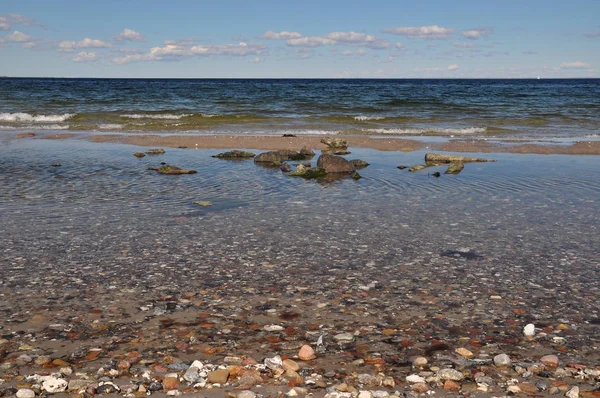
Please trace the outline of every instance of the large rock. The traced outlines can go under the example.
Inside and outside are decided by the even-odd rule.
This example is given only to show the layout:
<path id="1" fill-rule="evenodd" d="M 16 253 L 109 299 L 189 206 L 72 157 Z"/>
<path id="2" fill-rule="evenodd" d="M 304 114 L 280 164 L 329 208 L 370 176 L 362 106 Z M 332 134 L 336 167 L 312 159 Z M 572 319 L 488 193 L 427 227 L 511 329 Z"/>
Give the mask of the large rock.
<path id="1" fill-rule="evenodd" d="M 161 148 L 157 148 L 155 149 L 150 149 L 146 151 L 146 154 L 149 155 L 160 155 L 165 153 L 165 150 Z"/>
<path id="2" fill-rule="evenodd" d="M 254 154 L 255 153 L 238 150 L 231 150 L 233 151 L 224 152 L 213 156 L 211 157 L 222 159 L 247 159 L 252 158 L 256 155 Z"/>
<path id="3" fill-rule="evenodd" d="M 340 156 L 333 155 L 327 154 L 322 154 L 317 161 L 317 167 L 323 169 L 328 173 L 351 173 L 355 171 L 354 165 L 347 160 Z"/>
<path id="4" fill-rule="evenodd" d="M 342 149 L 347 148 L 347 142 L 344 140 L 340 138 L 332 138 L 326 137 L 328 138 L 321 138 L 320 142 L 328 146 L 329 149 Z"/>

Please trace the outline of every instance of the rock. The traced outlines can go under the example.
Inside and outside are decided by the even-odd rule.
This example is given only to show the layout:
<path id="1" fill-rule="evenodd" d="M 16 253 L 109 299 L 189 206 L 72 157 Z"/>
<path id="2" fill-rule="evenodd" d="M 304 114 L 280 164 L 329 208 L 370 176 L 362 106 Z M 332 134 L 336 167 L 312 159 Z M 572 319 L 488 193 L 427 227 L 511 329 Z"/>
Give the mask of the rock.
<path id="1" fill-rule="evenodd" d="M 438 178 L 441 176 L 440 172 L 435 172 L 431 174 L 433 177 Z"/>
<path id="2" fill-rule="evenodd" d="M 465 348 L 461 347 L 455 350 L 456 353 L 468 359 L 472 358 L 474 354 L 469 350 Z"/>
<path id="3" fill-rule="evenodd" d="M 489 159 L 476 158 L 461 156 L 457 156 L 440 154 L 430 153 L 426 153 L 425 158 L 426 163 L 452 163 L 461 162 L 465 163 L 470 162 L 495 162 L 495 160 Z"/>
<path id="4" fill-rule="evenodd" d="M 229 375 L 229 371 L 226 369 L 218 369 L 214 371 L 213 371 L 208 374 L 208 382 L 214 384 L 223 384 L 227 382 Z"/>
<path id="5" fill-rule="evenodd" d="M 242 386 L 252 386 L 260 384 L 262 384 L 263 381 L 259 371 L 255 370 L 251 369 L 253 370 L 245 370 L 238 380 L 239 385 Z"/>
<path id="6" fill-rule="evenodd" d="M 523 329 L 523 332 L 524 336 L 530 337 L 535 335 L 535 325 L 530 323 L 531 324 L 527 324 Z"/>
<path id="7" fill-rule="evenodd" d="M 254 158 L 254 162 L 257 163 L 269 166 L 279 166 L 283 160 L 289 160 L 287 156 L 284 156 L 277 151 L 269 151 L 260 154 Z"/>
<path id="8" fill-rule="evenodd" d="M 287 371 L 290 370 L 297 372 L 300 368 L 299 364 L 296 362 L 290 359 L 286 359 L 282 361 L 282 365 L 283 369 Z"/>
<path id="9" fill-rule="evenodd" d="M 354 166 L 347 160 L 340 156 L 333 155 L 327 154 L 322 154 L 317 161 L 317 167 L 323 169 L 328 173 L 352 173 L 354 170 Z"/>
<path id="10" fill-rule="evenodd" d="M 412 363 L 414 367 L 424 367 L 428 362 L 427 358 L 423 357 L 418 357 L 414 358 Z"/>
<path id="11" fill-rule="evenodd" d="M 65 391 L 68 385 L 67 381 L 61 378 L 49 377 L 42 384 L 42 389 L 51 394 Z"/>
<path id="12" fill-rule="evenodd" d="M 97 388 L 96 389 L 96 394 L 111 394 L 115 393 L 120 392 L 120 388 L 115 384 L 111 382 L 101 382 Z"/>
<path id="13" fill-rule="evenodd" d="M 388 387 L 392 388 L 395 387 L 395 382 L 393 377 L 389 376 L 388 376 L 383 379 L 382 384 L 384 387 Z"/>
<path id="14" fill-rule="evenodd" d="M 195 201 L 197 202 L 193 202 L 193 204 L 203 207 L 208 207 L 212 206 L 212 202 L 208 201 Z"/>
<path id="15" fill-rule="evenodd" d="M 443 387 L 444 389 L 445 390 L 453 392 L 459 392 L 460 390 L 460 383 L 459 385 L 456 381 L 450 380 L 446 380 Z"/>
<path id="16" fill-rule="evenodd" d="M 198 172 L 195 170 L 185 170 L 180 168 L 176 166 L 166 165 L 160 167 L 156 168 L 149 168 L 149 170 L 157 171 L 157 172 L 161 174 L 171 175 L 190 174 L 194 174 Z"/>
<path id="17" fill-rule="evenodd" d="M 274 370 L 275 369 L 282 368 L 283 366 L 283 362 L 280 356 L 278 354 L 277 356 L 270 358 L 266 358 L 264 361 L 265 366 L 270 369 Z"/>
<path id="18" fill-rule="evenodd" d="M 441 369 L 437 372 L 437 376 L 442 380 L 446 380 L 459 381 L 463 380 L 465 376 L 459 371 L 455 369 L 451 369 L 447 368 L 445 369 Z"/>
<path id="19" fill-rule="evenodd" d="M 512 385 L 507 388 L 507 391 L 508 393 L 517 394 L 521 393 L 521 389 L 517 386 L 516 385 Z"/>
<path id="20" fill-rule="evenodd" d="M 15 363 L 20 366 L 26 365 L 27 364 L 33 362 L 33 358 L 30 356 L 26 354 L 22 354 L 16 358 Z"/>
<path id="21" fill-rule="evenodd" d="M 381 380 L 380 380 L 376 377 L 370 374 L 360 374 L 357 379 L 358 383 L 365 386 L 370 387 L 377 387 L 381 385 Z"/>
<path id="22" fill-rule="evenodd" d="M 396 167 L 399 168 L 397 169 L 403 170 L 409 167 L 404 165 L 400 165 Z"/>
<path id="23" fill-rule="evenodd" d="M 410 172 L 414 172 L 422 170 L 430 166 L 425 165 L 422 165 L 421 164 L 417 165 L 414 165 L 410 167 L 408 171 Z"/>
<path id="24" fill-rule="evenodd" d="M 454 162 L 449 164 L 448 168 L 445 172 L 445 174 L 453 174 L 455 175 L 460 173 L 464 168 L 464 163 L 462 162 Z"/>
<path id="25" fill-rule="evenodd" d="M 257 395 L 253 392 L 249 390 L 245 390 L 238 393 L 236 398 L 255 398 L 256 396 Z"/>
<path id="26" fill-rule="evenodd" d="M 555 355 L 546 355 L 541 358 L 540 357 L 540 362 L 550 368 L 557 368 L 559 365 L 559 358 Z"/>
<path id="27" fill-rule="evenodd" d="M 499 367 L 503 367 L 510 366 L 512 362 L 509 356 L 505 354 L 499 354 L 494 357 L 494 362 L 495 366 Z"/>
<path id="28" fill-rule="evenodd" d="M 291 167 L 288 162 L 283 162 L 279 167 L 281 171 L 287 173 L 291 172 Z"/>
<path id="29" fill-rule="evenodd" d="M 345 140 L 338 138 L 332 138 L 326 137 L 328 138 L 321 138 L 320 142 L 326 145 L 330 149 L 343 149 L 347 148 L 347 143 Z"/>
<path id="30" fill-rule="evenodd" d="M 327 173 L 324 169 L 316 167 L 314 168 L 307 168 L 303 165 L 298 165 L 294 172 L 288 174 L 288 176 L 297 177 L 301 177 L 307 179 L 313 179 L 326 177 Z"/>
<path id="31" fill-rule="evenodd" d="M 161 148 L 158 148 L 154 149 L 150 149 L 145 152 L 148 155 L 160 155 L 165 153 L 165 150 Z"/>
<path id="32" fill-rule="evenodd" d="M 162 382 L 163 385 L 165 389 L 170 390 L 177 389 L 179 385 L 179 381 L 177 377 L 165 377 Z"/>
<path id="33" fill-rule="evenodd" d="M 264 330 L 271 332 L 274 331 L 280 331 L 284 330 L 284 327 L 280 325 L 272 324 L 270 325 L 266 325 L 264 326 Z"/>
<path id="34" fill-rule="evenodd" d="M 192 384 L 199 382 L 202 378 L 200 374 L 200 368 L 194 366 L 190 366 L 185 372 L 183 375 L 183 379 Z"/>
<path id="35" fill-rule="evenodd" d="M 231 151 L 225 152 L 217 154 L 212 156 L 213 158 L 226 159 L 247 159 L 255 157 L 255 153 L 238 150 L 233 150 Z"/>
<path id="36" fill-rule="evenodd" d="M 70 379 L 68 383 L 68 390 L 70 391 L 74 391 L 85 390 L 90 383 L 91 385 L 91 382 L 87 380 L 81 379 Z"/>
<path id="37" fill-rule="evenodd" d="M 358 172 L 353 172 L 351 176 L 354 180 L 358 180 L 362 178 Z"/>
<path id="38" fill-rule="evenodd" d="M 142 158 L 146 156 L 144 153 L 140 152 L 137 152 L 133 154 L 134 156 L 138 158 Z"/>
<path id="39" fill-rule="evenodd" d="M 171 391 L 167 391 L 166 395 L 169 396 L 180 396 L 184 393 L 178 390 L 169 390 Z"/>
<path id="40" fill-rule="evenodd" d="M 358 395 L 358 398 L 372 398 L 373 396 L 371 392 L 369 391 L 360 391 Z"/>
<path id="41" fill-rule="evenodd" d="M 39 366 L 42 366 L 51 362 L 51 358 L 47 356 L 40 356 L 35 359 L 34 363 Z"/>
<path id="42" fill-rule="evenodd" d="M 354 167 L 357 170 L 362 169 L 370 165 L 368 162 L 358 159 L 354 159 L 349 161 Z"/>
<path id="43" fill-rule="evenodd" d="M 19 398 L 34 398 L 36 394 L 35 393 L 33 390 L 26 388 L 20 388 L 16 393 L 16 397 Z"/>
<path id="44" fill-rule="evenodd" d="M 315 152 L 310 148 L 305 146 L 298 152 L 305 157 L 311 157 L 315 155 Z"/>
<path id="45" fill-rule="evenodd" d="M 565 393 L 565 396 L 568 398 L 578 398 L 579 396 L 579 387 L 577 386 L 573 386 L 570 390 Z"/>
<path id="46" fill-rule="evenodd" d="M 337 334 L 332 338 L 338 342 L 344 342 L 353 341 L 354 339 L 354 335 L 351 333 L 339 333 L 341 334 Z"/>
<path id="47" fill-rule="evenodd" d="M 411 390 L 418 393 L 424 393 L 428 391 L 429 390 L 429 386 L 425 383 L 416 383 L 411 386 Z"/>
<path id="48" fill-rule="evenodd" d="M 300 349 L 298 355 L 299 359 L 304 361 L 308 361 L 313 359 L 316 357 L 313 349 L 308 345 L 303 345 Z"/>
<path id="49" fill-rule="evenodd" d="M 406 382 L 412 384 L 419 383 L 423 383 L 426 381 L 423 377 L 416 374 L 413 374 L 406 377 Z"/>
<path id="50" fill-rule="evenodd" d="M 293 138 L 297 137 L 296 136 L 295 134 L 286 134 L 288 133 L 284 134 L 283 133 L 282 137 Z"/>

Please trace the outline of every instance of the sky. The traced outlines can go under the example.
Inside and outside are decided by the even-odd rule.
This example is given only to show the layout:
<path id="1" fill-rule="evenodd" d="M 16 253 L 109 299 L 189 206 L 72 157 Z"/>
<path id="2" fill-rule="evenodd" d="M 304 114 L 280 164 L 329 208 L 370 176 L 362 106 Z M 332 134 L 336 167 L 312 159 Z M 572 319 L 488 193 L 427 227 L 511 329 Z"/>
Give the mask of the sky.
<path id="1" fill-rule="evenodd" d="M 498 78 L 551 78 L 600 77 L 600 0 L 420 0 L 321 1 L 253 0 L 140 1 L 134 0 L 73 1 L 59 0 L 1 0 L 0 5 L 0 76 L 150 78 Z"/>

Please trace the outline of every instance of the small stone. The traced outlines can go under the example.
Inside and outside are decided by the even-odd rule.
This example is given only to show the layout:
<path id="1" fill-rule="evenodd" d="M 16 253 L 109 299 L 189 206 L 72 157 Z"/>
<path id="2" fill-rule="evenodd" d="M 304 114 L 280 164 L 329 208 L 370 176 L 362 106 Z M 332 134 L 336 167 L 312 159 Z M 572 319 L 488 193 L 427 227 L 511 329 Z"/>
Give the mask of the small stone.
<path id="1" fill-rule="evenodd" d="M 358 398 L 372 398 L 373 396 L 371 392 L 369 391 L 360 391 L 358 395 Z"/>
<path id="2" fill-rule="evenodd" d="M 118 386 L 111 382 L 102 382 L 96 389 L 96 394 L 112 394 L 118 392 L 120 392 L 120 388 Z"/>
<path id="3" fill-rule="evenodd" d="M 518 386 L 514 385 L 508 387 L 507 392 L 514 394 L 518 394 L 522 391 L 521 390 Z"/>
<path id="4" fill-rule="evenodd" d="M 244 386 L 253 386 L 259 384 L 261 384 L 263 381 L 259 371 L 255 370 L 245 370 L 244 372 L 238 380 L 239 385 Z"/>
<path id="5" fill-rule="evenodd" d="M 341 333 L 335 335 L 334 338 L 337 342 L 353 341 L 354 339 L 354 335 L 351 333 Z"/>
<path id="6" fill-rule="evenodd" d="M 411 390 L 418 393 L 424 393 L 428 391 L 429 391 L 429 386 L 425 383 L 416 383 L 411 386 Z"/>
<path id="7" fill-rule="evenodd" d="M 303 345 L 300 349 L 298 355 L 299 360 L 308 361 L 314 359 L 315 359 L 315 354 L 313 349 L 308 345 Z"/>
<path id="8" fill-rule="evenodd" d="M 294 361 L 289 359 L 286 359 L 282 361 L 282 365 L 283 369 L 287 371 L 288 370 L 296 371 L 297 372 L 300 368 L 300 367 L 297 362 Z"/>
<path id="9" fill-rule="evenodd" d="M 381 381 L 376 377 L 372 375 L 368 374 L 364 373 L 366 374 L 360 374 L 358 377 L 358 383 L 368 387 L 377 387 L 381 385 Z"/>
<path id="10" fill-rule="evenodd" d="M 22 354 L 16 358 L 15 363 L 20 366 L 22 366 L 32 362 L 33 360 L 34 359 L 30 356 L 26 354 Z"/>
<path id="11" fill-rule="evenodd" d="M 455 369 L 442 369 L 437 372 L 437 375 L 441 380 L 445 380 L 460 381 L 464 379 L 464 375 L 459 371 Z"/>
<path id="12" fill-rule="evenodd" d="M 47 356 L 38 356 L 34 361 L 35 364 L 39 366 L 42 366 L 51 362 L 51 358 Z"/>
<path id="13" fill-rule="evenodd" d="M 579 396 L 579 387 L 577 386 L 575 386 L 565 393 L 565 396 L 568 398 L 578 398 Z"/>
<path id="14" fill-rule="evenodd" d="M 389 392 L 388 392 L 384 390 L 377 390 L 372 393 L 374 398 L 383 398 L 388 397 L 390 396 Z"/>
<path id="15" fill-rule="evenodd" d="M 522 392 L 526 393 L 527 394 L 534 394 L 538 393 L 538 391 L 537 387 L 531 384 L 527 383 L 519 383 L 518 386 Z"/>
<path id="16" fill-rule="evenodd" d="M 242 391 L 237 394 L 237 398 L 255 398 L 256 396 L 257 395 L 253 392 L 249 390 L 245 390 L 243 391 Z"/>
<path id="17" fill-rule="evenodd" d="M 420 383 L 424 383 L 425 381 L 425 379 L 418 375 L 414 374 L 406 377 L 406 382 L 411 384 Z"/>
<path id="18" fill-rule="evenodd" d="M 535 325 L 530 323 L 531 324 L 527 324 L 523 329 L 523 332 L 524 336 L 530 337 L 535 335 Z"/>
<path id="19" fill-rule="evenodd" d="M 164 388 L 168 390 L 177 389 L 179 385 L 179 381 L 177 377 L 165 377 L 162 382 Z"/>
<path id="20" fill-rule="evenodd" d="M 413 366 L 421 368 L 425 366 L 428 362 L 427 358 L 423 357 L 415 357 L 413 361 Z"/>
<path id="21" fill-rule="evenodd" d="M 138 158 L 142 158 L 146 156 L 144 153 L 140 152 L 137 152 L 133 154 L 134 156 Z"/>
<path id="22" fill-rule="evenodd" d="M 166 395 L 169 396 L 181 396 L 183 393 L 181 391 L 177 390 L 169 390 L 171 391 L 167 391 Z"/>
<path id="23" fill-rule="evenodd" d="M 68 381 L 68 390 L 70 391 L 74 391 L 85 390 L 88 385 L 92 383 L 91 382 L 87 380 L 79 379 L 73 379 Z"/>
<path id="24" fill-rule="evenodd" d="M 226 369 L 218 369 L 214 371 L 213 371 L 208 374 L 208 382 L 214 384 L 223 384 L 227 382 L 229 375 L 229 371 Z"/>
<path id="25" fill-rule="evenodd" d="M 382 384 L 384 387 L 388 387 L 392 388 L 395 387 L 395 382 L 393 377 L 389 376 L 388 376 L 383 379 Z"/>
<path id="26" fill-rule="evenodd" d="M 446 380 L 444 383 L 444 390 L 450 391 L 453 392 L 459 392 L 460 390 L 460 384 L 455 381 L 451 380 Z"/>
<path id="27" fill-rule="evenodd" d="M 63 379 L 52 377 L 47 378 L 42 384 L 42 389 L 49 393 L 57 393 L 65 391 L 68 385 L 67 381 Z"/>
<path id="28" fill-rule="evenodd" d="M 540 362 L 550 368 L 557 368 L 559 365 L 559 358 L 555 355 L 544 355 L 540 360 Z"/>
<path id="29" fill-rule="evenodd" d="M 190 366 L 185 372 L 183 376 L 183 379 L 192 384 L 198 382 L 201 378 L 200 372 L 200 368 L 194 366 Z"/>
<path id="30" fill-rule="evenodd" d="M 277 325 L 274 324 L 270 325 L 266 325 L 264 326 L 264 330 L 269 331 L 280 331 L 284 330 L 284 327 L 280 325 Z"/>
<path id="31" fill-rule="evenodd" d="M 165 153 L 165 150 L 161 148 L 158 148 L 154 149 L 150 149 L 145 152 L 148 155 L 160 155 Z"/>
<path id="32" fill-rule="evenodd" d="M 35 397 L 35 393 L 33 390 L 26 388 L 20 388 L 16 393 L 16 397 L 19 398 L 33 398 Z"/>
<path id="33" fill-rule="evenodd" d="M 499 354 L 494 357 L 494 362 L 495 366 L 500 367 L 510 366 L 512 362 L 509 356 L 505 354 Z"/>
<path id="34" fill-rule="evenodd" d="M 273 370 L 278 368 L 282 368 L 283 364 L 282 360 L 280 356 L 276 356 L 271 358 L 266 358 L 264 361 L 265 366 L 268 368 Z"/>
<path id="35" fill-rule="evenodd" d="M 468 359 L 472 358 L 474 354 L 469 350 L 465 348 L 461 347 L 455 350 L 456 353 Z"/>

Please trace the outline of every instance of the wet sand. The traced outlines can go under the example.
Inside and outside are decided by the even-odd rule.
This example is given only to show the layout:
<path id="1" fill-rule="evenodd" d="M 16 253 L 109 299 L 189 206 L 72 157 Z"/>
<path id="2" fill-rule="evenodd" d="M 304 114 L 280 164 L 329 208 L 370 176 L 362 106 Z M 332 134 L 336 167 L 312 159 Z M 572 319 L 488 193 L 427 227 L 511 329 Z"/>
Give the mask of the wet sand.
<path id="1" fill-rule="evenodd" d="M 394 138 L 381 138 L 351 135 L 336 135 L 336 137 L 346 140 L 350 147 L 369 148 L 385 151 L 401 151 L 405 152 L 426 149 L 459 152 L 469 152 L 539 154 L 594 155 L 600 155 L 600 141 L 584 141 L 563 145 L 542 142 L 536 143 L 504 142 L 492 141 L 484 139 L 452 139 L 448 142 L 429 142 L 425 140 Z M 88 138 L 94 142 L 108 142 L 144 146 L 154 146 L 221 149 L 238 148 L 265 150 L 293 149 L 297 150 L 305 146 L 318 150 L 327 148 L 319 141 L 324 137 L 320 136 L 277 137 L 269 136 L 183 136 L 171 135 L 167 136 L 151 135 L 116 135 L 93 135 Z"/>
<path id="2" fill-rule="evenodd" d="M 265 204 L 212 213 L 180 210 L 152 219 L 169 205 L 152 197 L 148 205 L 155 213 L 126 212 L 130 207 L 121 196 L 110 196 L 115 182 L 107 179 L 105 170 L 140 170 L 128 179 L 147 181 L 130 189 L 136 194 L 132 204 L 143 207 L 144 190 L 172 193 L 178 180 L 190 192 L 205 179 L 155 179 L 145 172 L 145 163 L 163 158 L 136 160 L 127 146 L 103 164 L 108 151 L 95 156 L 88 143 L 80 158 L 62 157 L 63 167 L 52 168 L 50 160 L 23 173 L 26 197 L 16 197 L 13 209 L 34 214 L 31 224 L 24 223 L 18 214 L 5 213 L 0 280 L 0 395 L 11 396 L 20 388 L 40 392 L 41 377 L 53 376 L 71 383 L 70 393 L 88 396 L 99 393 L 100 383 L 110 382 L 120 387 L 121 395 L 152 396 L 180 395 L 220 397 L 248 390 L 274 397 L 294 391 L 298 395 L 349 397 L 357 391 L 372 391 L 362 396 L 427 396 L 426 389 L 440 396 L 560 395 L 578 386 L 582 397 L 600 396 L 600 319 L 597 250 L 597 225 L 589 219 L 596 193 L 556 206 L 560 213 L 543 210 L 561 198 L 550 197 L 547 187 L 529 180 L 527 186 L 510 187 L 506 201 L 496 190 L 476 196 L 468 192 L 482 184 L 468 184 L 464 191 L 447 190 L 453 199 L 447 202 L 433 191 L 405 192 L 380 201 L 378 195 L 390 192 L 379 188 L 356 200 L 346 199 L 359 189 L 359 185 L 337 185 L 315 191 L 294 191 L 292 200 L 272 206 L 291 186 L 258 194 Z M 208 148 L 297 149 L 305 145 L 319 149 L 319 138 L 246 137 L 235 144 L 224 138 L 204 137 L 199 141 Z M 236 191 L 265 185 L 282 175 L 278 170 L 257 181 L 254 164 L 211 160 L 234 176 L 247 170 L 233 185 Z M 141 137 L 105 136 L 114 142 L 146 146 L 195 147 L 197 137 Z M 76 195 L 53 199 L 51 192 L 78 188 L 77 180 L 100 186 L 80 189 L 94 200 L 80 205 Z M 521 225 L 520 205 L 505 204 L 509 199 L 535 204 L 526 209 L 541 212 L 536 225 Z M 228 383 L 224 386 L 205 381 L 218 365 L 228 372 Z M 192 382 L 182 379 L 195 359 L 202 362 L 204 375 Z M 283 370 L 283 365 L 264 366 L 277 355 L 295 361 L 299 370 Z M 172 150 L 181 162 L 210 157 L 208 153 Z M 317 351 L 314 359 L 300 360 L 297 355 L 304 344 Z M 379 144 L 377 139 L 348 137 L 351 146 Z M 523 199 L 518 190 L 548 192 Z M 39 173 L 48 169 L 64 177 L 58 180 Z M 52 185 L 34 192 L 28 187 L 50 181 Z M 532 336 L 523 335 L 525 325 L 536 325 Z M 400 146 L 431 145 L 408 139 Z M 45 216 L 43 206 L 54 199 L 56 203 Z M 489 203 L 482 209 L 467 201 Z M 128 174 L 120 174 L 115 180 L 125 180 Z M 311 203 L 320 194 L 322 203 Z M 19 183 L 10 187 L 21 193 Z M 54 137 L 69 142 L 73 137 Z M 335 186 L 343 196 L 335 197 Z"/>

